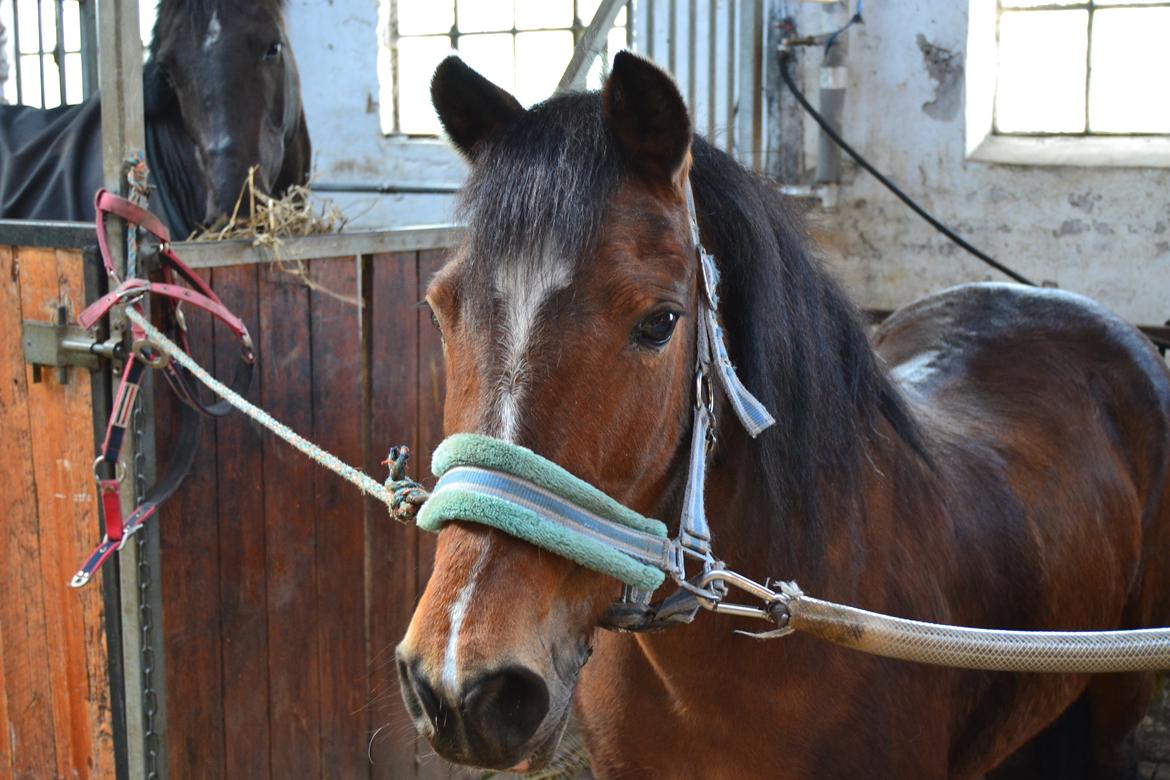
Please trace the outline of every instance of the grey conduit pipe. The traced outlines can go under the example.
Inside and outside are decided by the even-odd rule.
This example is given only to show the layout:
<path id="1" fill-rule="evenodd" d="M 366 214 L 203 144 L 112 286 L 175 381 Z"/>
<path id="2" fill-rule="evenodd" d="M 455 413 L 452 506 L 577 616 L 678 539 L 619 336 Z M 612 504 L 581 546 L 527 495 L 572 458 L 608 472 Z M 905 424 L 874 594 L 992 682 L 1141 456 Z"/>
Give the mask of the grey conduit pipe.
<path id="1" fill-rule="evenodd" d="M 1117 631 L 1017 631 L 960 627 L 903 619 L 804 596 L 794 584 L 785 585 L 782 599 L 789 613 L 788 626 L 794 630 L 839 645 L 880 656 L 956 668 L 1020 672 L 1073 673 L 1111 673 L 1170 669 L 1170 627 Z"/>

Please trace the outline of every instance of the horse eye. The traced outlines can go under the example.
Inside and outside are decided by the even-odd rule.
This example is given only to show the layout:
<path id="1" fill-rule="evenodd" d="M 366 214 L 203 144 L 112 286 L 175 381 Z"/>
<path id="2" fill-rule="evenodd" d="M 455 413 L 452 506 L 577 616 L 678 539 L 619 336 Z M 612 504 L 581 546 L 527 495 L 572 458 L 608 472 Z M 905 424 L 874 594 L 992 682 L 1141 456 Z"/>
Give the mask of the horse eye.
<path id="1" fill-rule="evenodd" d="M 429 309 L 429 313 L 432 324 L 439 333 L 442 337 L 442 329 L 438 318 L 436 314 L 433 309 Z"/>
<path id="2" fill-rule="evenodd" d="M 270 47 L 265 54 L 265 59 L 275 59 L 281 55 L 283 48 L 283 41 L 275 41 Z"/>
<path id="3" fill-rule="evenodd" d="M 681 315 L 674 311 L 660 311 L 649 316 L 638 325 L 635 334 L 636 339 L 641 345 L 657 348 L 663 347 L 670 340 Z"/>

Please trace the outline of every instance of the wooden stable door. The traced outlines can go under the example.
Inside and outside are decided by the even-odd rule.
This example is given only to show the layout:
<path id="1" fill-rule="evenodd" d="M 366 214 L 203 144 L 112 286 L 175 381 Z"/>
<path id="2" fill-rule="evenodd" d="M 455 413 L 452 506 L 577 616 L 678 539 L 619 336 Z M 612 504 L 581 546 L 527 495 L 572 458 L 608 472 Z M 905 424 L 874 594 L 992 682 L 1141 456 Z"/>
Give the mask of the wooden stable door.
<path id="1" fill-rule="evenodd" d="M 401 778 L 449 776 L 451 770 L 416 740 L 398 693 L 393 649 L 402 636 L 433 558 L 433 537 L 390 521 L 384 507 L 236 413 L 204 426 L 199 453 L 188 480 L 160 514 L 161 574 L 165 635 L 168 764 L 172 778 Z M 302 270 L 268 264 L 217 268 L 203 273 L 226 305 L 244 319 L 258 348 L 258 367 L 248 397 L 281 421 L 345 460 L 380 478 L 388 447 L 406 442 L 416 450 L 411 472 L 428 484 L 430 452 L 441 437 L 442 361 L 439 338 L 418 302 L 444 255 L 440 250 L 308 260 Z M 239 351 L 229 333 L 209 331 L 205 318 L 188 314 L 194 357 L 229 378 Z M 175 401 L 163 383 L 156 383 L 158 460 L 167 461 Z"/>
<path id="2" fill-rule="evenodd" d="M 56 322 L 60 312 L 72 320 L 85 301 L 81 251 L 0 246 L 0 507 L 4 508 L 0 531 L 0 727 L 0 778 L 113 778 L 114 752 L 106 641 L 100 579 L 79 590 L 70 589 L 68 581 L 98 539 L 99 527 L 92 464 L 94 458 L 91 383 L 88 371 L 71 368 L 64 378 L 53 368 L 35 369 L 24 361 L 21 344 L 23 320 Z"/>

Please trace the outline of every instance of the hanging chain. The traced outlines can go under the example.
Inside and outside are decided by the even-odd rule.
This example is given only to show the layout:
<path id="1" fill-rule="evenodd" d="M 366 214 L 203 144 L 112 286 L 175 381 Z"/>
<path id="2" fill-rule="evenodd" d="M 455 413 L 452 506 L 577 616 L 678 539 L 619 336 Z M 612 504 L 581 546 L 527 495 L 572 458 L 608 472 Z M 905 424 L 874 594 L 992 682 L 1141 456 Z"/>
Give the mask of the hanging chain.
<path id="1" fill-rule="evenodd" d="M 152 641 L 153 623 L 153 612 L 151 604 L 152 574 L 147 555 L 148 534 L 153 533 L 151 526 L 136 535 L 138 602 L 140 633 L 140 655 L 142 682 L 142 699 L 144 723 L 144 755 L 147 780 L 158 779 L 159 737 L 155 728 L 155 717 L 158 708 L 157 693 L 154 687 L 154 649 Z M 132 414 L 132 424 L 134 463 L 133 471 L 135 504 L 140 505 L 146 493 L 145 476 L 146 457 L 143 445 L 142 401 L 137 399 Z"/>

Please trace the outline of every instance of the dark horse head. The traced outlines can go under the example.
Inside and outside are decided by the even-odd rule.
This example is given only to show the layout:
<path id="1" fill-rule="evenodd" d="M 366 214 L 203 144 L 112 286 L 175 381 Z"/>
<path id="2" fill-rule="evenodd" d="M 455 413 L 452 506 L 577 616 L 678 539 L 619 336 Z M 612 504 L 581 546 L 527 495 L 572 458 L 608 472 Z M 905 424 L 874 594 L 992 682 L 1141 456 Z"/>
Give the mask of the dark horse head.
<path id="1" fill-rule="evenodd" d="M 285 29 L 282 0 L 164 0 L 160 4 L 145 74 L 145 106 L 148 126 L 163 131 L 155 134 L 158 148 L 147 154 L 176 210 L 188 225 L 209 224 L 232 212 L 250 167 L 257 166 L 255 184 L 263 191 L 278 195 L 291 185 L 306 182 L 310 160 L 310 142 L 301 102 L 298 72 Z M 185 186 L 168 188 L 167 181 L 183 177 Z"/>

